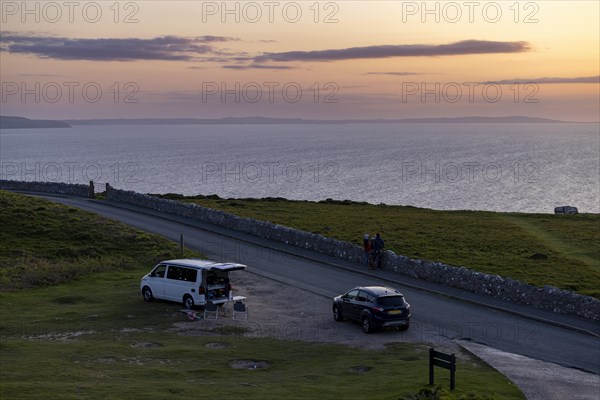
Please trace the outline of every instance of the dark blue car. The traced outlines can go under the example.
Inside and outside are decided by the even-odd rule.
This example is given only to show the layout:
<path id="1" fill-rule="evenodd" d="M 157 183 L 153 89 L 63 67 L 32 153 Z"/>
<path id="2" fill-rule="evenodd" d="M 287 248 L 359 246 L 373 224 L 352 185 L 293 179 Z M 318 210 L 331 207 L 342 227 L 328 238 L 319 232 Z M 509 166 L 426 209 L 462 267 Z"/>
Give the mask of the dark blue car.
<path id="1" fill-rule="evenodd" d="M 395 327 L 404 330 L 408 329 L 410 325 L 410 306 L 406 301 L 403 295 L 397 290 L 393 288 L 380 286 L 371 286 L 367 287 L 356 287 L 344 294 L 334 298 L 333 305 L 333 313 L 335 321 L 342 321 L 346 318 L 360 322 L 365 333 L 371 333 L 374 329 L 389 327 Z"/>

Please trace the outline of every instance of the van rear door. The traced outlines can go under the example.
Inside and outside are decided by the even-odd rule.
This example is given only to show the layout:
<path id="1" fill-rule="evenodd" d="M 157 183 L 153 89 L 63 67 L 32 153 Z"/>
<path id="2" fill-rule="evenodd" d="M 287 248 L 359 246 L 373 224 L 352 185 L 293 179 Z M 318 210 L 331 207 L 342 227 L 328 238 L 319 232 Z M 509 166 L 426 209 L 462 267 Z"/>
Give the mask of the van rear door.
<path id="1" fill-rule="evenodd" d="M 229 272 L 239 270 L 245 270 L 246 265 L 234 263 L 215 263 L 208 268 L 204 275 L 206 290 L 206 297 L 207 301 L 213 302 L 218 304 L 226 301 L 230 296 L 232 287 L 230 281 Z"/>
<path id="2" fill-rule="evenodd" d="M 232 263 L 216 263 L 211 266 L 210 265 L 210 270 L 232 271 L 238 270 L 242 270 L 246 269 L 247 266 L 242 264 Z"/>

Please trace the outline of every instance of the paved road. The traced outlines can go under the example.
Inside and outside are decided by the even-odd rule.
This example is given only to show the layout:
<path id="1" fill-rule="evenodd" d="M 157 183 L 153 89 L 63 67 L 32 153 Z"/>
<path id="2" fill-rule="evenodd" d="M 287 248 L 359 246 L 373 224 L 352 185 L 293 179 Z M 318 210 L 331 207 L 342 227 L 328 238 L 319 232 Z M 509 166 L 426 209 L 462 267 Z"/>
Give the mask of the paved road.
<path id="1" fill-rule="evenodd" d="M 314 254 L 304 255 L 320 259 L 314 260 L 289 254 L 294 248 L 231 231 L 218 227 L 192 223 L 183 219 L 154 213 L 131 207 L 127 208 L 116 207 L 107 203 L 80 198 L 45 196 L 50 200 L 85 209 L 176 241 L 184 234 L 186 247 L 203 252 L 210 259 L 234 261 L 248 265 L 250 271 L 330 297 L 340 294 L 357 285 L 383 284 L 392 285 L 400 289 L 412 305 L 413 316 L 410 329 L 413 337 L 421 341 L 434 343 L 451 339 L 469 339 L 509 353 L 514 353 L 599 374 L 600 370 L 600 337 L 472 303 L 477 299 L 466 293 L 448 288 L 448 293 L 460 296 L 472 301 L 461 301 L 401 284 L 416 281 L 390 271 L 379 271 L 374 274 L 365 274 L 359 266 L 348 264 Z M 520 306 L 515 309 L 539 318 L 546 318 L 598 333 L 600 324 L 566 316 L 557 316 Z M 512 307 L 508 303 L 490 301 L 493 306 Z M 442 287 L 421 282 L 424 286 L 438 290 L 446 290 Z"/>

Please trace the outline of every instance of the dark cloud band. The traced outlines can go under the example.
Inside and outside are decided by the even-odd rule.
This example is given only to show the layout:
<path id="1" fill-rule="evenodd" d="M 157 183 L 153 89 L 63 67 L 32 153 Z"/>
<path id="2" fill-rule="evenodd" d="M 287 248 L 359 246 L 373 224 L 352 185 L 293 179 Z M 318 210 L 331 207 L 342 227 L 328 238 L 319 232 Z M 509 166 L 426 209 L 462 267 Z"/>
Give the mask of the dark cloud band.
<path id="1" fill-rule="evenodd" d="M 364 75 L 382 75 L 401 76 L 406 76 L 421 75 L 424 73 L 410 72 L 368 72 Z"/>
<path id="2" fill-rule="evenodd" d="M 234 38 L 215 36 L 186 37 L 170 36 L 164 36 L 146 39 L 134 38 L 101 38 L 95 39 L 33 36 L 8 34 L 2 36 L 0 43 L 0 50 L 11 53 L 32 54 L 41 58 L 49 58 L 61 60 L 119 61 L 154 60 L 184 61 L 193 59 L 193 56 L 216 53 L 213 43 L 239 40 Z"/>
<path id="3" fill-rule="evenodd" d="M 600 76 L 590 76 L 588 77 L 548 77 L 538 78 L 524 79 L 520 78 L 514 79 L 508 79 L 495 81 L 481 82 L 484 84 L 497 84 L 501 85 L 520 84 L 558 84 L 581 83 L 600 83 Z"/>
<path id="4" fill-rule="evenodd" d="M 331 61 L 355 59 L 366 59 L 400 57 L 426 57 L 460 55 L 499 53 L 517 53 L 531 51 L 529 43 L 523 41 L 511 42 L 506 42 L 471 40 L 467 40 L 449 44 L 437 45 L 384 45 L 313 51 L 296 51 L 276 53 L 266 53 L 257 57 L 255 61 L 277 61 L 281 62 L 296 61 Z"/>
<path id="5" fill-rule="evenodd" d="M 288 69 L 274 66 L 261 67 L 257 65 L 272 62 L 282 62 L 331 61 L 355 59 L 372 59 L 398 57 L 424 57 L 500 53 L 517 53 L 530 51 L 532 47 L 525 41 L 505 42 L 470 40 L 438 45 L 384 45 L 339 49 L 308 51 L 295 51 L 275 53 L 266 53 L 256 56 L 252 56 L 245 53 L 231 53 L 215 48 L 215 44 L 241 40 L 237 38 L 208 35 L 197 37 L 164 36 L 146 39 L 136 38 L 71 38 L 35 35 L 25 35 L 7 32 L 0 38 L 0 51 L 21 54 L 31 54 L 41 58 L 64 60 L 115 61 L 155 60 L 180 61 L 198 60 L 200 56 L 210 61 L 214 57 L 220 57 L 222 62 L 252 62 L 246 66 L 224 66 L 230 69 Z"/>
<path id="6" fill-rule="evenodd" d="M 284 65 L 259 64 L 250 64 L 248 65 L 225 65 L 221 68 L 227 69 L 238 70 L 251 70 L 255 69 L 276 70 L 283 70 L 294 69 L 293 67 Z"/>

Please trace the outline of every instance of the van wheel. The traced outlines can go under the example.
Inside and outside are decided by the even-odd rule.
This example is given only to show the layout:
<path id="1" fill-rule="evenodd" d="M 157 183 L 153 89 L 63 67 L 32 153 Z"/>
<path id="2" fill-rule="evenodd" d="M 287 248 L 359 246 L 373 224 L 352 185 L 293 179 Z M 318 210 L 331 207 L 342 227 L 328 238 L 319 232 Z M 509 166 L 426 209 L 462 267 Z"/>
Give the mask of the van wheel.
<path id="1" fill-rule="evenodd" d="M 150 288 L 146 286 L 146 287 L 143 288 L 142 293 L 143 297 L 146 302 L 152 302 L 154 299 L 152 292 Z"/>
<path id="2" fill-rule="evenodd" d="M 183 299 L 183 306 L 187 309 L 193 309 L 194 305 L 194 301 L 192 297 L 189 295 L 185 295 Z"/>

